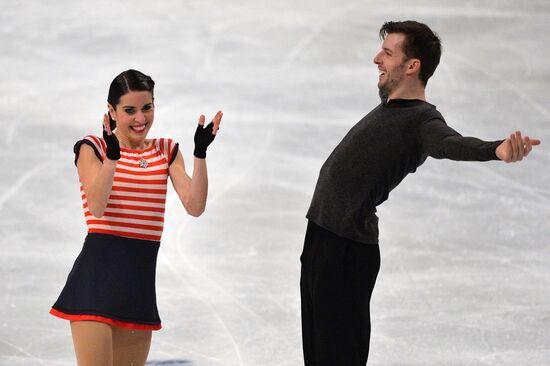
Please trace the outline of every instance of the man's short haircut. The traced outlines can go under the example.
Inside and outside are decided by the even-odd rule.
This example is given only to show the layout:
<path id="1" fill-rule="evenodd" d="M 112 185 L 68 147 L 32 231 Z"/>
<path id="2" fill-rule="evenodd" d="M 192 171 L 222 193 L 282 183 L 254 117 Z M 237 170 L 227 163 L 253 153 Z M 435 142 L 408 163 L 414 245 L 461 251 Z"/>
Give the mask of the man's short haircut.
<path id="1" fill-rule="evenodd" d="M 402 50 L 408 59 L 415 58 L 420 60 L 421 64 L 421 68 L 418 76 L 426 87 L 428 80 L 433 74 L 439 63 L 441 55 L 441 40 L 427 25 L 411 20 L 395 22 L 391 21 L 384 23 L 379 32 L 380 37 L 383 41 L 390 33 L 400 33 L 404 34 L 406 38 L 402 46 Z"/>

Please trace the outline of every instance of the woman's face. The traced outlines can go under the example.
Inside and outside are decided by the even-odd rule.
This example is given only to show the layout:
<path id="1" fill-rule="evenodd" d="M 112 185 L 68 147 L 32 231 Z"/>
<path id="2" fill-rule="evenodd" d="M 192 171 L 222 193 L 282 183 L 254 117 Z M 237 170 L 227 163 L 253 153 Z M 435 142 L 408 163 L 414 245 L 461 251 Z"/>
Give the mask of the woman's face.
<path id="1" fill-rule="evenodd" d="M 117 136 L 126 140 L 132 145 L 141 144 L 145 139 L 147 134 L 153 123 L 154 117 L 154 107 L 152 94 L 148 91 L 131 91 L 121 97 L 116 108 L 109 104 L 109 109 L 111 116 L 116 122 L 116 128 Z"/>

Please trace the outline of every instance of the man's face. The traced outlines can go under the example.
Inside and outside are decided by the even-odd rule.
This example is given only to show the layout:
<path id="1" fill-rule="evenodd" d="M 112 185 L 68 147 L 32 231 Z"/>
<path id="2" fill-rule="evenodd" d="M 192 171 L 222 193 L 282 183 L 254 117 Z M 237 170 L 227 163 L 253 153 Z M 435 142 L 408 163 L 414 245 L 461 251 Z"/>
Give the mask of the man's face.
<path id="1" fill-rule="evenodd" d="M 389 96 L 399 85 L 404 80 L 406 67 L 405 65 L 406 57 L 402 50 L 402 45 L 405 40 L 405 35 L 401 33 L 391 33 L 386 36 L 381 47 L 381 51 L 374 57 L 374 63 L 378 65 L 379 75 L 378 87 L 383 95 Z"/>

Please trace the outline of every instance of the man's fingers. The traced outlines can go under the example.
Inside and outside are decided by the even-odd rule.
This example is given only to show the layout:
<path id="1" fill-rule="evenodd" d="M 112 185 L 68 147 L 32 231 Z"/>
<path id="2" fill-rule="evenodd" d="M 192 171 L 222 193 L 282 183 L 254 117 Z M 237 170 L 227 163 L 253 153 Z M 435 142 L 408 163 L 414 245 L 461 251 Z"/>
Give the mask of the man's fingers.
<path id="1" fill-rule="evenodd" d="M 523 159 L 524 155 L 524 144 L 522 136 L 520 131 L 516 131 L 515 133 L 517 148 L 518 155 L 517 156 L 517 160 L 520 161 Z"/>
<path id="2" fill-rule="evenodd" d="M 504 155 L 502 161 L 503 159 L 506 163 L 510 163 L 511 162 L 512 154 L 512 147 L 511 138 L 509 137 L 505 139 L 504 144 Z"/>
<path id="3" fill-rule="evenodd" d="M 525 142 L 526 152 L 525 156 L 526 156 L 532 151 L 532 147 L 531 140 L 529 137 L 525 137 Z"/>
<path id="4" fill-rule="evenodd" d="M 205 117 L 204 115 L 200 115 L 199 120 L 199 125 L 204 126 L 205 121 Z"/>
<path id="5" fill-rule="evenodd" d="M 541 139 L 534 139 L 527 136 L 523 137 L 520 131 L 516 131 L 508 136 L 503 143 L 501 151 L 502 155 L 501 159 L 507 163 L 511 163 L 524 160 L 522 159 L 531 153 L 533 146 L 541 145 Z"/>
<path id="6" fill-rule="evenodd" d="M 511 151 L 510 162 L 514 162 L 517 161 L 517 157 L 518 153 L 517 150 L 517 146 L 515 134 L 511 133 L 510 136 Z"/>

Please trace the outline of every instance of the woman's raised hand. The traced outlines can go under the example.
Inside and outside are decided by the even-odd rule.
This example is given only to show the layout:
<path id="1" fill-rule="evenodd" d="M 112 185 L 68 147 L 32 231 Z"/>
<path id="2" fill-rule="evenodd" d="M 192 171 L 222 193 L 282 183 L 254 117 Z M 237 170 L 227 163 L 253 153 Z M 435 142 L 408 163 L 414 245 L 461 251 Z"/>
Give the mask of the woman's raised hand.
<path id="1" fill-rule="evenodd" d="M 107 146 L 106 151 L 106 155 L 109 160 L 116 160 L 120 159 L 120 147 L 119 142 L 115 134 L 111 131 L 110 124 L 110 120 L 108 114 L 104 114 L 103 123 L 103 138 Z"/>
<path id="2" fill-rule="evenodd" d="M 206 158 L 206 152 L 209 145 L 211 144 L 215 137 L 219 128 L 223 114 L 223 111 L 218 111 L 215 116 L 212 120 L 208 125 L 204 126 L 205 122 L 205 116 L 203 115 L 199 116 L 199 121 L 194 137 L 195 148 L 194 151 L 194 156 L 200 159 Z"/>

